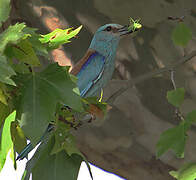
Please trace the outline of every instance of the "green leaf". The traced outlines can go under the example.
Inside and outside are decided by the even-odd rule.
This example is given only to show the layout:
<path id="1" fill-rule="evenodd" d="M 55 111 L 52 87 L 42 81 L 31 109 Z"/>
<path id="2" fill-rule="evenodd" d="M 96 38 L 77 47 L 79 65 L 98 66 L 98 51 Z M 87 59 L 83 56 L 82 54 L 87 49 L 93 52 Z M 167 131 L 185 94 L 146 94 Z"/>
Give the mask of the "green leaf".
<path id="1" fill-rule="evenodd" d="M 190 127 L 191 127 L 192 123 L 196 122 L 196 110 L 194 110 L 190 112 L 186 115 L 185 120 L 185 127 L 187 131 Z"/>
<path id="2" fill-rule="evenodd" d="M 51 154 L 55 154 L 63 150 L 65 150 L 70 157 L 74 153 L 82 156 L 81 152 L 77 148 L 74 136 L 70 133 L 70 127 L 64 123 L 58 121 L 57 128 L 55 132 L 55 144 L 51 152 Z"/>
<path id="3" fill-rule="evenodd" d="M 41 143 L 36 150 L 36 151 L 31 159 L 26 163 L 26 167 L 21 180 L 29 180 L 31 174 L 33 169 L 38 161 L 39 161 L 40 157 L 45 153 L 45 150 L 49 147 L 47 146 L 51 146 L 53 145 L 54 141 L 52 140 L 54 140 L 53 131 L 52 131 L 45 133 L 43 137 L 42 135 L 42 139 Z M 52 145 L 51 144 L 52 142 Z"/>
<path id="4" fill-rule="evenodd" d="M 22 130 L 19 126 L 17 122 L 15 121 L 11 123 L 11 137 L 14 144 L 14 150 L 18 153 L 20 153 L 27 144 L 26 141 L 26 139 Z"/>
<path id="5" fill-rule="evenodd" d="M 59 29 L 58 28 L 56 29 L 52 32 L 48 34 L 44 35 L 41 35 L 41 38 L 39 39 L 41 43 L 51 43 L 52 45 L 52 42 L 55 43 L 61 42 L 64 43 L 62 42 L 66 43 L 70 42 L 66 37 L 69 30 L 71 30 L 71 28 L 65 30 Z"/>
<path id="6" fill-rule="evenodd" d="M 93 180 L 93 178 L 90 166 L 84 155 L 81 153 L 77 147 L 76 143 L 75 138 L 70 132 L 70 127 L 64 123 L 59 121 L 57 121 L 57 125 L 55 133 L 55 143 L 52 149 L 51 154 L 52 155 L 56 154 L 62 151 L 63 150 L 65 150 L 68 155 L 71 156 L 72 154 L 76 154 L 82 157 L 86 164 L 88 168 L 91 177 Z"/>
<path id="7" fill-rule="evenodd" d="M 7 105 L 7 99 L 5 94 L 3 90 L 1 88 L 0 90 L 0 100 L 3 104 Z"/>
<path id="8" fill-rule="evenodd" d="M 27 74 L 31 73 L 30 68 L 30 66 L 26 64 L 22 63 L 24 62 L 20 62 L 16 64 L 13 64 L 12 67 L 13 68 L 15 72 L 22 74 Z"/>
<path id="9" fill-rule="evenodd" d="M 170 171 L 169 174 L 178 180 L 195 180 L 196 176 L 196 163 L 192 162 L 190 163 L 185 164 L 182 168 L 181 168 L 177 171 Z"/>
<path id="10" fill-rule="evenodd" d="M 61 180 L 76 180 L 78 175 L 79 169 L 82 161 L 82 157 L 78 156 L 79 155 L 74 154 L 70 156 L 64 151 L 62 151 L 56 154 L 52 155 L 51 154 L 52 147 L 54 146 L 54 137 L 52 137 L 49 141 L 48 143 L 41 144 L 41 145 L 38 149 L 35 154 L 32 158 L 27 164 L 26 169 L 26 176 L 23 180 L 28 180 L 29 178 L 30 173 L 32 173 L 32 180 L 38 180 L 43 179 L 52 180 L 56 179 Z"/>
<path id="11" fill-rule="evenodd" d="M 19 24 L 19 23 L 14 24 L 16 25 L 11 26 L 2 33 L 0 35 L 0 52 L 2 55 L 8 43 L 9 44 L 17 44 L 21 39 L 25 37 L 25 33 L 22 31 L 23 29 L 26 25 L 23 23 Z"/>
<path id="12" fill-rule="evenodd" d="M 11 7 L 10 9 L 10 0 L 0 0 L 0 28 L 2 26 L 2 22 L 4 22 L 8 19 Z"/>
<path id="13" fill-rule="evenodd" d="M 9 78 L 13 75 L 17 75 L 16 74 L 9 64 L 7 62 L 5 57 L 0 55 L 0 81 L 7 84 L 14 85 L 14 86 L 16 85 L 14 81 L 11 79 Z"/>
<path id="14" fill-rule="evenodd" d="M 69 28 L 64 30 L 60 29 L 56 29 L 52 32 L 48 34 L 44 35 L 41 35 L 41 38 L 39 38 L 40 42 L 43 43 L 49 43 L 49 47 L 54 48 L 56 48 L 63 44 L 70 42 L 70 39 L 74 37 L 78 34 L 82 27 L 81 25 L 80 27 L 76 28 L 78 29 L 72 30 L 72 28 Z"/>
<path id="15" fill-rule="evenodd" d="M 82 25 L 80 26 L 74 30 L 72 30 L 68 33 L 69 32 L 65 30 L 66 35 L 65 38 L 68 40 L 76 36 L 80 31 L 82 27 Z M 52 41 L 57 42 L 63 40 L 64 37 L 63 36 L 61 37 L 59 37 L 52 40 Z"/>
<path id="16" fill-rule="evenodd" d="M 33 48 L 32 49 L 32 44 L 26 39 L 21 41 L 15 46 L 10 46 L 9 49 L 9 54 L 11 54 L 13 59 L 14 56 L 18 61 L 21 61 L 30 65 L 35 66 L 39 66 L 40 64 L 39 60 L 36 55 Z"/>
<path id="17" fill-rule="evenodd" d="M 39 39 L 41 36 L 42 35 L 35 33 L 37 32 L 34 32 L 38 30 L 35 28 L 25 27 L 23 30 L 23 32 L 27 33 L 25 34 L 30 34 L 29 38 L 28 36 L 28 42 L 29 40 L 37 55 L 39 55 L 46 56 L 48 59 L 48 54 L 47 47 L 46 45 L 41 43 Z"/>
<path id="18" fill-rule="evenodd" d="M 16 111 L 15 113 L 15 111 L 11 113 L 6 119 L 4 124 L 3 129 L 1 136 L 1 140 L 0 153 L 0 171 L 1 171 L 4 165 L 7 155 L 8 151 L 12 148 L 13 148 L 13 145 L 11 137 L 10 130 L 11 122 L 15 120 Z"/>
<path id="19" fill-rule="evenodd" d="M 37 143 L 45 131 L 50 121 L 54 121 L 55 117 L 55 112 L 57 103 L 65 104 L 70 107 L 80 112 L 83 111 L 82 103 L 79 94 L 79 90 L 76 85 L 71 79 L 69 75 L 68 68 L 59 66 L 55 63 L 48 66 L 43 72 L 32 75 L 28 77 L 27 76 L 23 77 L 27 79 L 23 86 L 24 87 L 22 93 L 23 97 L 22 98 L 19 112 L 21 113 L 20 122 L 20 126 L 23 130 L 27 138 L 29 138 L 34 145 Z"/>
<path id="20" fill-rule="evenodd" d="M 156 146 L 157 151 L 156 155 L 158 159 L 159 157 L 170 149 L 172 149 L 175 153 L 177 157 L 182 158 L 184 157 L 184 151 L 185 145 L 187 138 L 186 132 L 185 129 L 185 123 L 183 122 L 177 126 L 173 128 L 171 128 L 163 132 L 160 136 L 160 138 Z"/>
<path id="21" fill-rule="evenodd" d="M 184 23 L 180 22 L 173 31 L 172 34 L 172 39 L 175 45 L 182 46 L 183 46 L 183 47 L 187 45 L 187 44 L 192 38 L 192 33 L 190 29 L 190 28 L 187 27 Z"/>
<path id="22" fill-rule="evenodd" d="M 176 90 L 172 90 L 167 92 L 167 96 L 168 102 L 174 106 L 178 107 L 183 103 L 184 99 L 185 89 L 183 88 L 177 88 Z"/>
<path id="23" fill-rule="evenodd" d="M 7 87 L 7 85 L 3 83 L 0 82 L 0 100 L 3 104 L 8 105 L 8 100 L 11 99 L 11 95 L 7 92 L 9 92 L 12 87 L 13 89 L 13 86 L 12 86 Z"/>
<path id="24" fill-rule="evenodd" d="M 4 104 L 0 102 L 0 129 L 6 117 L 9 115 L 10 111 L 9 106 L 5 105 Z"/>
<path id="25" fill-rule="evenodd" d="M 44 158 L 40 159 L 33 170 L 32 175 L 32 179 L 35 180 L 45 179 L 50 180 L 58 179 L 59 180 L 76 180 L 78 175 L 79 170 L 82 160 L 83 159 L 79 156 L 75 154 L 74 153 L 71 157 L 64 151 L 62 151 L 57 154 L 52 156 L 49 153 L 45 154 Z"/>

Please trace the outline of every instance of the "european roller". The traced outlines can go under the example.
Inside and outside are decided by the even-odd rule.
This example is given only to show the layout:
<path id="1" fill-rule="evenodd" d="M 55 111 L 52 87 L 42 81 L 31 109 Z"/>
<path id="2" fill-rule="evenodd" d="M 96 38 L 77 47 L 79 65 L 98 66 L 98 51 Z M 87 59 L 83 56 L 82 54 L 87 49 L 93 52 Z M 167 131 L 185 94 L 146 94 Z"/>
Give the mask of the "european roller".
<path id="1" fill-rule="evenodd" d="M 87 51 L 83 57 L 73 68 L 70 73 L 74 75 L 78 78 L 77 84 L 80 91 L 81 96 L 84 97 L 95 96 L 108 82 L 112 77 L 114 71 L 115 65 L 115 59 L 116 53 L 120 38 L 125 35 L 129 34 L 133 32 L 133 30 L 128 28 L 128 26 L 122 26 L 118 24 L 107 24 L 100 27 L 95 33 L 92 40 L 90 45 Z M 16 160 L 20 160 L 27 157 L 28 153 L 34 148 L 30 142 L 18 156 Z M 50 125 L 46 133 L 52 129 Z M 135 32 L 138 29 L 134 29 Z"/>

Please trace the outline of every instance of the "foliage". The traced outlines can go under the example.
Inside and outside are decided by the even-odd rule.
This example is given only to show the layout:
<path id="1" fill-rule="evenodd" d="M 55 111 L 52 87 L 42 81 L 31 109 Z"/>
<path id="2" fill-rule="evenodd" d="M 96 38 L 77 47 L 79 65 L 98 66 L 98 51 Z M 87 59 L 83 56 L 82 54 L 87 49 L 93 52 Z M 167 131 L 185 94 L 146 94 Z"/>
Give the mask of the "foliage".
<path id="1" fill-rule="evenodd" d="M 167 92 L 167 98 L 168 102 L 174 106 L 178 107 L 183 103 L 184 99 L 185 89 L 183 88 L 177 88 L 176 90 L 172 90 Z"/>
<path id="2" fill-rule="evenodd" d="M 9 28 L 4 31 L 4 32 L 0 34 L 0 43 L 1 41 L 0 48 L 0 53 L 3 54 L 6 47 L 6 46 L 10 44 L 15 45 L 21 40 L 24 38 L 25 38 L 29 35 L 23 32 L 23 28 L 24 29 L 26 25 L 24 23 L 18 24 L 20 23 L 16 23 L 15 25 L 7 27 Z"/>
<path id="3" fill-rule="evenodd" d="M 192 33 L 190 29 L 191 28 L 189 28 L 182 22 L 180 22 L 173 31 L 172 34 L 172 39 L 175 45 L 181 46 L 185 47 L 192 38 Z"/>
<path id="4" fill-rule="evenodd" d="M 61 179 L 76 180 L 81 162 L 85 160 L 90 172 L 90 166 L 82 153 L 77 149 L 75 139 L 71 132 L 72 129 L 77 129 L 81 123 L 81 118 L 87 114 L 91 113 L 89 109 L 91 105 L 104 114 L 106 107 L 105 103 L 99 102 L 97 98 L 94 98 L 93 102 L 89 100 L 81 98 L 77 84 L 77 79 L 69 73 L 69 67 L 62 67 L 55 63 L 48 62 L 48 66 L 44 67 L 40 59 L 40 55 L 47 60 L 49 52 L 63 44 L 67 43 L 78 34 L 82 26 L 75 29 L 71 28 L 65 29 L 57 29 L 45 35 L 37 33 L 37 29 L 28 27 L 23 23 L 16 23 L 15 25 L 11 25 L 0 34 L 0 126 L 2 130 L 1 134 L 0 159 L 0 171 L 3 167 L 7 156 L 8 151 L 11 150 L 11 154 L 16 169 L 16 152 L 20 153 L 27 144 L 27 139 L 30 140 L 34 148 L 39 143 L 41 137 L 41 144 L 32 159 L 27 162 L 25 171 L 22 179 L 29 179 L 31 172 L 34 179 Z M 0 24 L 6 21 L 8 17 L 7 12 L 9 12 L 9 1 L 4 0 L 0 0 L 1 9 L 0 16 Z M 46 133 L 46 130 L 50 123 L 54 127 L 51 131 Z"/>
<path id="5" fill-rule="evenodd" d="M 67 43 L 71 41 L 68 39 L 72 39 L 71 38 L 76 36 L 79 32 L 81 30 L 82 26 L 78 27 L 77 29 L 73 30 L 73 28 L 69 28 L 64 30 L 60 29 L 58 29 L 58 28 L 54 30 L 54 31 L 50 33 L 45 35 L 41 35 L 41 37 L 39 39 L 41 43 L 48 43 L 50 48 L 57 48 L 61 45 L 65 43 Z"/>
<path id="6" fill-rule="evenodd" d="M 56 106 L 58 102 L 66 105 L 80 112 L 83 110 L 82 105 L 81 99 L 79 95 L 79 91 L 76 85 L 70 77 L 68 72 L 68 68 L 61 67 L 56 64 L 50 64 L 46 69 L 39 73 L 28 75 L 22 83 L 22 88 L 21 89 L 23 96 L 21 99 L 20 104 L 18 108 L 19 113 L 16 114 L 20 120 L 20 126 L 24 132 L 27 138 L 30 139 L 33 144 L 36 144 L 47 128 L 48 124 L 55 119 L 55 114 Z"/>
<path id="7" fill-rule="evenodd" d="M 32 173 L 33 180 L 42 179 L 59 179 L 76 180 L 81 162 L 85 160 L 90 172 L 90 167 L 83 154 L 77 149 L 75 139 L 70 130 L 77 129 L 81 124 L 81 119 L 89 113 L 94 116 L 103 117 L 106 113 L 107 104 L 99 101 L 96 97 L 86 98 L 81 98 L 77 85 L 77 79 L 69 73 L 69 67 L 61 67 L 57 64 L 53 63 L 44 68 L 40 60 L 40 56 L 44 56 L 47 60 L 49 52 L 63 44 L 67 43 L 78 34 L 82 27 L 64 29 L 57 29 L 47 34 L 43 35 L 37 33 L 37 29 L 28 27 L 23 23 L 16 23 L 15 25 L 11 25 L 0 34 L 0 125 L 1 129 L 0 160 L 0 172 L 4 165 L 8 151 L 11 150 L 11 156 L 15 164 L 16 151 L 19 154 L 25 146 L 28 138 L 35 147 L 39 143 L 41 137 L 41 143 L 33 157 L 27 163 L 22 179 L 28 180 Z M 172 148 L 177 157 L 184 158 L 184 150 L 188 137 L 187 132 L 196 120 L 196 110 L 188 113 L 178 125 L 163 132 L 157 144 L 157 157 L 159 157 Z M 191 30 L 181 21 L 174 30 L 172 34 L 172 39 L 175 45 L 186 46 L 192 36 Z M 190 180 L 195 177 L 196 166 L 194 162 L 183 167 L 178 172 L 172 171 L 169 173 L 174 177 L 180 180 Z M 184 88 L 178 88 L 167 92 L 167 98 L 169 103 L 178 108 L 183 104 L 185 93 Z M 9 16 L 10 8 L 10 0 L 0 0 L 0 28 Z M 128 29 L 132 31 L 136 31 L 142 27 L 138 20 L 134 21 L 131 17 Z M 51 123 L 54 127 L 51 132 L 45 133 Z"/>
<path id="8" fill-rule="evenodd" d="M 0 27 L 1 27 L 3 22 L 6 21 L 9 16 L 10 8 L 11 10 L 10 5 L 10 0 L 0 0 L 0 10 L 1 8 L 0 15 Z"/>
<path id="9" fill-rule="evenodd" d="M 13 75 L 16 75 L 15 71 L 13 69 L 8 63 L 5 56 L 0 55 L 0 75 L 1 73 L 0 80 L 1 82 L 7 84 L 14 85 L 15 87 L 15 82 L 11 79 L 9 78 Z M 2 89 L 1 91 L 3 91 Z"/>
<path id="10" fill-rule="evenodd" d="M 32 178 L 35 180 L 42 179 L 46 179 L 50 180 L 57 179 L 62 180 L 64 179 L 73 180 L 77 179 L 77 176 L 79 171 L 80 165 L 83 159 L 82 157 L 76 154 L 68 155 L 67 152 L 63 150 L 55 154 L 51 154 L 52 149 L 53 149 L 55 143 L 55 139 L 53 135 L 51 138 L 47 137 L 43 142 L 38 148 L 35 154 L 32 159 L 27 162 L 25 171 L 23 176 L 24 180 L 28 180 L 30 176 L 30 173 L 32 173 Z"/>
<path id="11" fill-rule="evenodd" d="M 162 133 L 158 142 L 156 146 L 157 150 L 157 157 L 159 157 L 169 150 L 170 149 L 172 149 L 175 153 L 177 157 L 182 158 L 184 157 L 184 151 L 186 143 L 186 141 L 188 137 L 187 132 L 190 128 L 193 123 L 196 122 L 196 110 L 194 110 L 190 112 L 184 117 L 180 117 L 183 118 L 183 121 L 179 123 L 180 124 L 175 127 L 171 128 L 167 130 Z M 175 106 L 179 108 L 182 104 L 184 100 L 184 96 L 185 92 L 184 88 L 177 88 L 176 90 L 172 90 L 167 92 L 167 96 L 168 102 Z"/>
<path id="12" fill-rule="evenodd" d="M 167 98 L 168 102 L 174 106 L 175 106 L 176 110 L 177 116 L 181 122 L 180 121 L 178 125 L 163 132 L 161 134 L 156 146 L 157 153 L 156 154 L 157 158 L 158 158 L 169 150 L 173 150 L 175 154 L 178 158 L 184 158 L 184 153 L 186 142 L 188 138 L 188 134 L 187 132 L 190 128 L 192 124 L 196 122 L 196 110 L 194 110 L 184 115 L 179 111 L 180 106 L 183 104 L 185 95 L 185 89 L 183 88 L 176 88 L 173 90 L 171 90 L 167 92 Z M 192 33 L 190 29 L 182 22 L 178 22 L 178 24 L 172 33 L 172 39 L 175 45 L 185 47 L 191 39 L 192 37 Z M 196 177 L 196 167 L 195 163 L 192 162 L 185 165 L 177 171 L 169 171 L 170 175 L 179 180 L 194 180 Z M 171 82 L 174 84 L 174 80 Z"/>
<path id="13" fill-rule="evenodd" d="M 15 111 L 12 113 L 7 117 L 5 122 L 3 126 L 3 130 L 1 135 L 1 139 L 0 154 L 0 169 L 1 171 L 3 167 L 5 162 L 8 151 L 13 148 L 13 144 L 12 142 L 10 130 L 11 124 L 15 119 L 16 112 Z M 12 150 L 11 152 L 13 152 Z"/>
<path id="14" fill-rule="evenodd" d="M 167 130 L 162 133 L 159 140 L 157 144 L 157 157 L 159 157 L 169 149 L 171 149 L 176 153 L 177 157 L 182 158 L 184 157 L 184 153 L 185 143 L 187 138 L 185 128 L 185 123 L 183 122 L 177 126 L 173 128 L 171 128 Z"/>
<path id="15" fill-rule="evenodd" d="M 178 180 L 195 180 L 196 176 L 196 163 L 192 162 L 186 164 L 177 171 L 170 171 L 169 174 Z"/>
<path id="16" fill-rule="evenodd" d="M 19 153 L 20 152 L 21 152 L 26 145 L 27 145 L 25 136 L 17 121 L 13 121 L 12 123 L 11 121 L 11 125 L 10 129 L 12 141 L 14 145 L 14 150 Z"/>

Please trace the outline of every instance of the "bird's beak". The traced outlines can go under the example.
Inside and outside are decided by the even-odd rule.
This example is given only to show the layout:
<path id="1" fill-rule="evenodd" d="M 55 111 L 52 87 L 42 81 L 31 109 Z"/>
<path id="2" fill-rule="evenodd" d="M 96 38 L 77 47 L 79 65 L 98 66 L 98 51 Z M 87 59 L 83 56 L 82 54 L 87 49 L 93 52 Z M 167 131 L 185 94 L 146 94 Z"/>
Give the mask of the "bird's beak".
<path id="1" fill-rule="evenodd" d="M 120 36 L 126 35 L 134 32 L 138 30 L 137 27 L 133 32 L 133 29 L 130 29 L 128 25 L 126 25 L 118 29 L 118 31 L 120 34 Z"/>

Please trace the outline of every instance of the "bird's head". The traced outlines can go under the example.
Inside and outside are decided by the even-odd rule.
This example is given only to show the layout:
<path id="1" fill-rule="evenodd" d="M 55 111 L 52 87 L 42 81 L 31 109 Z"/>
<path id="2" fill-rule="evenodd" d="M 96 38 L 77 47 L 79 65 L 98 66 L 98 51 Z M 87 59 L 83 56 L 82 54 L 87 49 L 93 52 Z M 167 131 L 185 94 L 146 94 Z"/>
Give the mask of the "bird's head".
<path id="1" fill-rule="evenodd" d="M 120 39 L 123 36 L 127 34 L 129 34 L 133 32 L 132 30 L 127 27 L 129 26 L 124 26 L 117 24 L 107 24 L 103 26 L 102 26 L 99 28 L 98 29 L 94 35 L 94 36 L 91 43 L 90 48 L 93 49 L 106 56 L 110 54 L 111 53 L 115 53 Z"/>

